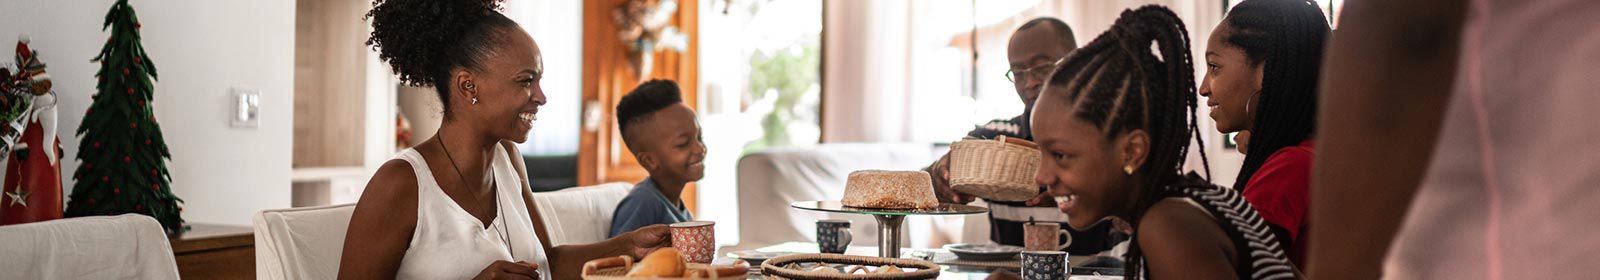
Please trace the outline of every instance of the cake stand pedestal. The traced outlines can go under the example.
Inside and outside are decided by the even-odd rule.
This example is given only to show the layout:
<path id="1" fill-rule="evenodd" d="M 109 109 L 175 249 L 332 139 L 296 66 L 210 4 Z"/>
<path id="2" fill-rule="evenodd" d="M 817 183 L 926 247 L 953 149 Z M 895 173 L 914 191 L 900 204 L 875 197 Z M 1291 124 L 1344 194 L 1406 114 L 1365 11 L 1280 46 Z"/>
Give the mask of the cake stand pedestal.
<path id="1" fill-rule="evenodd" d="M 793 208 L 811 211 L 858 214 L 871 215 L 877 221 L 879 257 L 898 258 L 900 254 L 899 250 L 901 227 L 905 217 L 909 215 L 959 215 L 987 213 L 988 209 L 983 207 L 957 204 L 941 204 L 934 208 L 922 209 L 893 209 L 861 208 L 845 206 L 840 201 L 802 201 L 789 204 Z"/>

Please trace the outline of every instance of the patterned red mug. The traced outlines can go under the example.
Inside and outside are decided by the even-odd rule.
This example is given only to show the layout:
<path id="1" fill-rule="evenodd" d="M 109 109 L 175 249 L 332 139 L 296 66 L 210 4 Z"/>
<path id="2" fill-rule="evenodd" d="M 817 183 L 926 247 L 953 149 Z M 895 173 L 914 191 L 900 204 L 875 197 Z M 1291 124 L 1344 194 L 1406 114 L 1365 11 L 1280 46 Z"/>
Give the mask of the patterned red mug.
<path id="1" fill-rule="evenodd" d="M 669 226 L 673 247 L 679 251 L 686 262 L 708 264 L 714 259 L 716 245 L 714 237 L 714 222 L 708 221 L 690 221 L 671 224 Z"/>

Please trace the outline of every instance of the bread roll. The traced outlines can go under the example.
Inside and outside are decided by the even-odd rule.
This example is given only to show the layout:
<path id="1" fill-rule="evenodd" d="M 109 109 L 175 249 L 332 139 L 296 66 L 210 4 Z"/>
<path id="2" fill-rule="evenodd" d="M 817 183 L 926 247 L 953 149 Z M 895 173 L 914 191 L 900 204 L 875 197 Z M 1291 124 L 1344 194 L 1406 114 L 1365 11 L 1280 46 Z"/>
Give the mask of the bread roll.
<path id="1" fill-rule="evenodd" d="M 656 250 L 646 256 L 628 273 L 624 276 L 632 278 L 667 277 L 678 277 L 683 276 L 686 266 L 678 250 L 669 247 Z"/>

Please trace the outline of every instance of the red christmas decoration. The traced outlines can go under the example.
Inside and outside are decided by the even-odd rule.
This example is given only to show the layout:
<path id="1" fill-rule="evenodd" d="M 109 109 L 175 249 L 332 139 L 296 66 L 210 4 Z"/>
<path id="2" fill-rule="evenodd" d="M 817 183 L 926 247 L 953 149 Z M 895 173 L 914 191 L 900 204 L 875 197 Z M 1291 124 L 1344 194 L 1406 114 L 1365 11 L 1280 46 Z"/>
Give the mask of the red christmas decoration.
<path id="1" fill-rule="evenodd" d="M 144 142 L 145 145 L 149 145 L 152 144 L 152 140 L 147 138 Z"/>
<path id="2" fill-rule="evenodd" d="M 103 176 L 102 178 L 102 182 L 109 182 L 109 177 L 107 176 Z M 118 188 L 113 190 L 117 191 L 115 192 L 120 192 L 120 188 Z"/>
<path id="3" fill-rule="evenodd" d="M 125 67 L 123 69 L 122 67 L 122 72 L 125 76 L 130 74 L 130 69 Z"/>
<path id="4" fill-rule="evenodd" d="M 151 189 L 154 190 L 159 191 L 160 189 L 160 185 L 158 184 L 151 184 Z"/>
<path id="5" fill-rule="evenodd" d="M 137 128 L 137 124 L 132 122 L 130 122 L 130 128 Z"/>
<path id="6" fill-rule="evenodd" d="M 120 194 L 120 188 L 113 188 L 113 194 Z"/>
<path id="7" fill-rule="evenodd" d="M 126 91 L 129 96 L 132 96 L 134 92 L 134 89 L 132 87 L 128 87 Z"/>
<path id="8" fill-rule="evenodd" d="M 101 147 L 101 145 L 99 141 L 96 141 L 92 143 L 93 148 L 95 148 L 97 149 Z M 86 163 L 86 165 L 91 166 L 92 166 L 92 163 Z"/>
<path id="9" fill-rule="evenodd" d="M 123 160 L 125 163 L 130 162 L 131 162 L 131 157 L 127 156 L 125 156 L 124 155 Z"/>

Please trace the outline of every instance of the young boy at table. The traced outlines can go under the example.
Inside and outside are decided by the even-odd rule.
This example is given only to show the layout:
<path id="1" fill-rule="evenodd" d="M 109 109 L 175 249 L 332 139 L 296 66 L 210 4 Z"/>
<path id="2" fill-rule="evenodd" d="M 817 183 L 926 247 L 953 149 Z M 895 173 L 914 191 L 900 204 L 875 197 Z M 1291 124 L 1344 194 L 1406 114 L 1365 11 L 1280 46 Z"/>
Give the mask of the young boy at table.
<path id="1" fill-rule="evenodd" d="M 675 82 L 668 80 L 651 80 L 642 84 L 621 99 L 616 108 L 618 126 L 626 146 L 650 176 L 638 183 L 616 208 L 609 233 L 613 237 L 645 226 L 689 221 L 693 219 L 692 214 L 687 211 L 680 196 L 686 184 L 702 179 L 704 172 L 703 160 L 706 152 L 695 112 L 683 103 L 679 88 Z"/>

